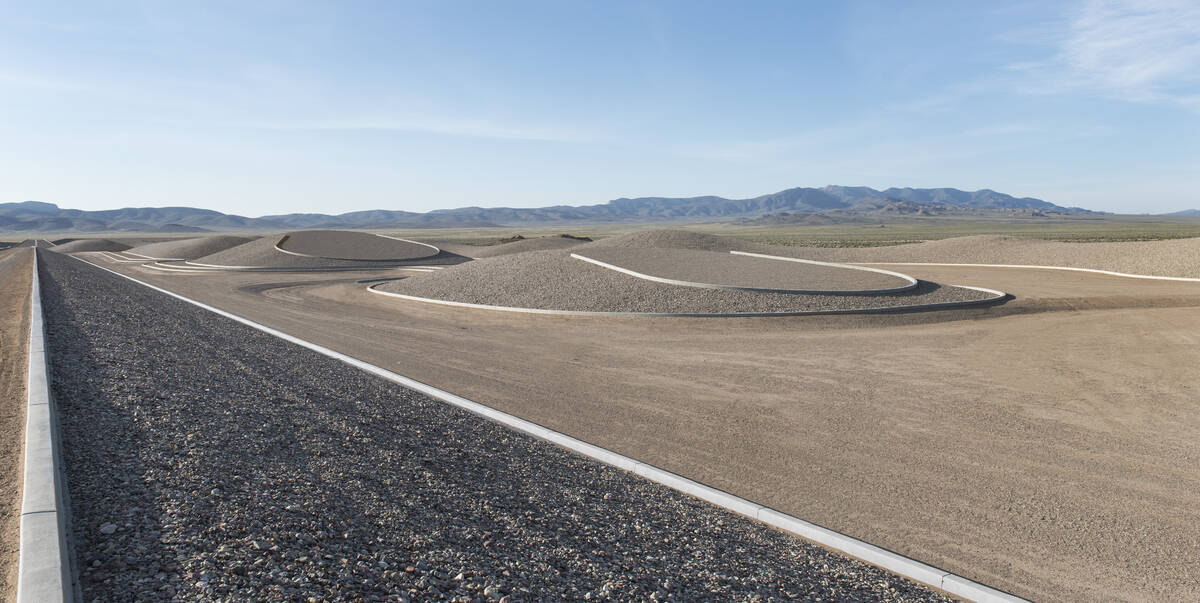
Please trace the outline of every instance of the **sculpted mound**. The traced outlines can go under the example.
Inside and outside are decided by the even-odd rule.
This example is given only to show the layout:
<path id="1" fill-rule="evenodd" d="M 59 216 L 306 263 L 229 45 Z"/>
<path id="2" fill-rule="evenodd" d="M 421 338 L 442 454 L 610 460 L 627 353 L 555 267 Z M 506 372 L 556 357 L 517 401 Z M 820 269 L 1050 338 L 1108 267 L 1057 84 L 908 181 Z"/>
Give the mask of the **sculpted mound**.
<path id="1" fill-rule="evenodd" d="M 1128 242 L 1073 243 L 994 235 L 984 235 L 952 238 L 905 245 L 868 248 L 782 248 L 788 255 L 831 261 L 854 262 L 927 262 L 1038 265 L 1077 267 L 1137 274 L 1200 278 L 1200 238 Z"/>
<path id="2" fill-rule="evenodd" d="M 434 246 L 407 240 L 362 232 L 329 230 L 308 230 L 288 233 L 278 240 L 277 244 L 279 248 L 287 252 L 326 259 L 380 261 L 405 261 L 433 257 L 441 251 Z"/>
<path id="3" fill-rule="evenodd" d="M 66 253 L 100 251 L 120 252 L 132 248 L 128 245 L 107 239 L 77 239 L 57 246 L 52 249 L 56 252 Z"/>
<path id="4" fill-rule="evenodd" d="M 874 295 L 806 294 L 685 286 L 648 280 L 572 257 L 572 252 L 582 256 L 603 254 L 609 259 L 651 263 L 669 273 L 737 282 L 744 277 L 760 285 L 776 265 L 789 268 L 794 263 L 775 260 L 754 260 L 773 264 L 761 266 L 762 273 L 747 269 L 736 260 L 726 261 L 729 246 L 743 246 L 736 241 L 679 231 L 660 231 L 613 238 L 564 250 L 531 251 L 488 258 L 373 286 L 375 291 L 414 298 L 491 306 L 584 312 L 635 312 L 689 314 L 734 314 L 851 311 L 875 311 L 905 307 L 956 302 L 980 302 L 996 298 L 995 294 L 925 282 L 905 291 Z M 858 277 L 826 272 L 824 267 L 816 267 L 806 276 L 830 279 Z M 712 261 L 715 267 L 698 266 L 692 274 L 682 264 L 700 260 Z M 890 276 L 885 283 L 892 286 L 903 283 Z M 743 275 L 728 272 L 745 271 Z"/>
<path id="5" fill-rule="evenodd" d="M 251 241 L 255 238 L 234 236 L 207 236 L 166 241 L 137 246 L 130 249 L 131 253 L 155 259 L 177 259 L 188 260 L 200 258 Z"/>

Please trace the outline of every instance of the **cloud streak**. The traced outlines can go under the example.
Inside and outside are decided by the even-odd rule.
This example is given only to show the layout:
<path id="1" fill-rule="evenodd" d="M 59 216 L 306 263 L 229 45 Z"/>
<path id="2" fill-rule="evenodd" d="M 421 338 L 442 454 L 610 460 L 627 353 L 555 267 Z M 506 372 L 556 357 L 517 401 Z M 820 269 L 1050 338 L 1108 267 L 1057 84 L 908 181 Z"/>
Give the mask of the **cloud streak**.
<path id="1" fill-rule="evenodd" d="M 460 119 L 441 117 L 422 117 L 418 118 L 349 120 L 322 120 L 279 122 L 254 122 L 228 124 L 233 127 L 262 130 L 326 132 L 401 132 L 435 134 L 460 137 L 547 142 L 581 142 L 595 140 L 593 136 L 569 129 L 522 124 L 505 124 L 473 119 Z"/>

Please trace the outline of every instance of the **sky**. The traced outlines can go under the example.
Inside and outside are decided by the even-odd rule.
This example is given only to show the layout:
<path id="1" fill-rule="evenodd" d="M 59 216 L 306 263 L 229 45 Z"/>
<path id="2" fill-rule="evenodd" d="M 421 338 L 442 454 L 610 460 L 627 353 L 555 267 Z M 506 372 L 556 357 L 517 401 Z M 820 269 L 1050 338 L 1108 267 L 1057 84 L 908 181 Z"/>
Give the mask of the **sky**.
<path id="1" fill-rule="evenodd" d="M 35 200 L 81 209 L 183 205 L 246 215 L 391 209 L 415 211 L 468 206 L 587 205 L 621 197 L 717 195 L 742 199 L 798 186 L 945 187 L 993 190 L 1102 211 L 1157 213 L 1200 207 L 1200 1 L 1184 0 L 1049 2 L 722 2 L 525 1 L 483 2 L 236 1 L 164 2 L 0 0 L 0 202 Z"/>

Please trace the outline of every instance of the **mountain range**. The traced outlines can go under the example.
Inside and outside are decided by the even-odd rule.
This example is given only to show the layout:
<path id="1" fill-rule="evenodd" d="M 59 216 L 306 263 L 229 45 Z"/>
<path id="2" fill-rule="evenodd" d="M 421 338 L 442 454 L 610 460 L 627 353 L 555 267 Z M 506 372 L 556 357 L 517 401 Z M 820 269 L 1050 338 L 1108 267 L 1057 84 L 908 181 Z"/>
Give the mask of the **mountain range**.
<path id="1" fill-rule="evenodd" d="M 865 213 L 934 215 L 948 211 L 1075 214 L 1094 213 L 1081 208 L 1060 206 L 1040 199 L 1016 197 L 986 189 L 971 192 L 950 188 L 889 188 L 883 191 L 865 187 L 828 186 L 821 188 L 795 188 L 747 199 L 730 199 L 714 196 L 679 198 L 658 197 L 622 198 L 596 205 L 531 208 L 494 208 L 468 207 L 419 213 L 394 210 L 365 210 L 334 215 L 305 213 L 274 215 L 252 218 L 204 209 L 185 207 L 130 208 L 96 211 L 58 208 L 55 204 L 32 201 L 0 204 L 0 232 L 159 232 L 268 231 L 323 228 L 360 229 L 515 226 L 578 223 L 719 221 L 752 220 L 774 215 L 825 215 L 850 212 Z"/>

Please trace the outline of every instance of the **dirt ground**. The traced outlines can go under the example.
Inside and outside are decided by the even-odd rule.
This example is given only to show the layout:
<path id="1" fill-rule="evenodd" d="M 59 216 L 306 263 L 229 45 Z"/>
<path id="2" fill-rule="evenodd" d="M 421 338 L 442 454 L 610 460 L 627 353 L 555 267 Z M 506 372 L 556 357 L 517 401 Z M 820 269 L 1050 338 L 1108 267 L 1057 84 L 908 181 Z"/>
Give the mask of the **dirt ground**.
<path id="1" fill-rule="evenodd" d="M 19 529 L 23 471 L 23 453 L 27 368 L 29 294 L 33 252 L 31 248 L 14 248 L 0 252 L 0 469 L 0 570 L 0 593 L 6 601 L 15 599 L 19 540 Z"/>
<path id="2" fill-rule="evenodd" d="M 166 275 L 110 264 L 114 269 L 561 431 L 1018 595 L 1041 600 L 1195 600 L 1200 597 L 1200 462 L 1200 283 L 1148 281 L 1081 273 L 1001 268 L 904 267 L 915 278 L 1005 290 L 1016 299 L 998 307 L 885 316 L 718 319 L 553 317 L 443 307 L 372 295 L 354 280 L 379 273 Z"/>

